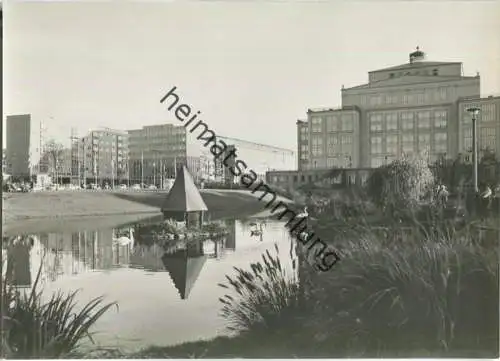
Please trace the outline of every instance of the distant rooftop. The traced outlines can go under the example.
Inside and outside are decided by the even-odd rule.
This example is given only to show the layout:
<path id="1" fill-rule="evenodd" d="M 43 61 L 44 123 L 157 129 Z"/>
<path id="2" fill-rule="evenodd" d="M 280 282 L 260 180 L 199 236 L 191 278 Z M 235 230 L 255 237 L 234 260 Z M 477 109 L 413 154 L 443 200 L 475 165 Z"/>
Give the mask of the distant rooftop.
<path id="1" fill-rule="evenodd" d="M 423 67 L 427 67 L 447 65 L 458 64 L 463 64 L 460 62 L 443 62 L 429 61 L 425 61 L 426 55 L 421 49 L 417 46 L 415 51 L 411 52 L 409 55 L 409 63 L 399 65 L 370 71 L 369 74 L 372 73 L 382 72 L 394 70 L 394 71 L 399 70 L 405 70 L 418 68 Z"/>

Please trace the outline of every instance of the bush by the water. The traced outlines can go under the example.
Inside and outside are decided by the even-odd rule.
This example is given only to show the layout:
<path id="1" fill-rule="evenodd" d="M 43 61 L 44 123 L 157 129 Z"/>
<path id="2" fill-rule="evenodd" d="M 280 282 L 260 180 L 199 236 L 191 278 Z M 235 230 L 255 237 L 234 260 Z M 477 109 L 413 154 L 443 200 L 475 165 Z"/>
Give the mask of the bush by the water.
<path id="1" fill-rule="evenodd" d="M 389 164 L 380 167 L 374 170 L 369 177 L 367 183 L 367 188 L 368 194 L 375 204 L 379 205 L 383 209 L 411 209 L 417 207 L 422 201 L 429 200 L 435 183 L 434 176 L 430 169 L 426 160 L 422 157 L 413 157 L 415 158 L 404 157 L 404 158 L 396 160 Z"/>

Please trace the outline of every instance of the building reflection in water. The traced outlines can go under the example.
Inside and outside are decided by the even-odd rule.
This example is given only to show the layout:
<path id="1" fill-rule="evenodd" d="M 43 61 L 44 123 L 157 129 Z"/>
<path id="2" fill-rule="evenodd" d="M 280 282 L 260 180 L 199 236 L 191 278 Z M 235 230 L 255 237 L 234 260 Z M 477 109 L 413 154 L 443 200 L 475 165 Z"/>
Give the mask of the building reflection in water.
<path id="1" fill-rule="evenodd" d="M 32 287 L 41 266 L 40 283 L 54 281 L 60 277 L 75 275 L 96 270 L 108 270 L 120 267 L 139 268 L 154 272 L 167 271 L 170 276 L 182 299 L 187 299 L 207 259 L 220 259 L 236 250 L 236 220 L 224 221 L 228 227 L 228 236 L 212 240 L 194 240 L 168 251 L 155 244 L 148 246 L 141 244 L 140 240 L 135 240 L 133 227 L 69 233 L 51 233 L 9 237 L 5 237 L 2 243 L 3 257 L 7 262 L 5 274 L 10 283 L 18 287 Z"/>
<path id="2" fill-rule="evenodd" d="M 5 237 L 2 246 L 7 263 L 6 278 L 14 285 L 18 287 L 32 287 L 41 266 L 40 282 L 53 281 L 64 275 L 75 275 L 94 270 L 105 270 L 126 266 L 130 263 L 131 248 L 133 244 L 133 232 L 130 227 L 127 234 L 122 228 L 118 233 L 112 229 L 107 229 L 95 231 L 85 231 L 73 233 L 55 233 L 30 235 L 10 237 Z"/>

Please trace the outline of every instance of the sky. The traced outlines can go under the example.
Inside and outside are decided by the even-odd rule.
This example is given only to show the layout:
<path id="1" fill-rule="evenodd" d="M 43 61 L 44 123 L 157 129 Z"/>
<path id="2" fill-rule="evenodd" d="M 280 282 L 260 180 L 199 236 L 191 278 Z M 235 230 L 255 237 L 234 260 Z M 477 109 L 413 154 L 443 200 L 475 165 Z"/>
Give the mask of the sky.
<path id="1" fill-rule="evenodd" d="M 16 2 L 4 0 L 3 127 L 6 115 L 30 113 L 36 122 L 43 121 L 47 136 L 68 144 L 72 126 L 81 136 L 90 129 L 104 126 L 119 129 L 136 129 L 145 125 L 167 123 L 180 124 L 159 100 L 175 85 L 182 101 L 201 113 L 197 118 L 203 120 L 218 134 L 291 149 L 296 149 L 296 120 L 305 118 L 308 108 L 341 106 L 341 85 L 348 87 L 368 82 L 368 71 L 409 62 L 408 55 L 417 45 L 427 53 L 427 60 L 463 62 L 465 75 L 481 73 L 481 95 L 500 94 L 500 1 L 447 2 L 443 1 L 409 2 L 398 1 L 264 2 L 183 1 L 173 2 Z"/>

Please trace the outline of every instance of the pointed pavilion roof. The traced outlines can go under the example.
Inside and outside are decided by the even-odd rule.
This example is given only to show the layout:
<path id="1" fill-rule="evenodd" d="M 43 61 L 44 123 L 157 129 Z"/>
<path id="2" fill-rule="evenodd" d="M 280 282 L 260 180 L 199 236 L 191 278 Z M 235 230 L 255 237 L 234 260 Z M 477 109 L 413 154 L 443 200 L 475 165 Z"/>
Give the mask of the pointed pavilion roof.
<path id="1" fill-rule="evenodd" d="M 184 212 L 203 211 L 207 211 L 208 209 L 195 184 L 191 175 L 186 167 L 182 166 L 179 170 L 173 186 L 163 202 L 162 211 L 180 211 Z"/>
<path id="2" fill-rule="evenodd" d="M 194 286 L 208 257 L 205 255 L 198 255 L 192 256 L 185 250 L 184 250 L 175 254 L 165 254 L 162 258 L 163 263 L 180 295 L 181 299 L 184 300 L 188 298 L 190 293 Z"/>

